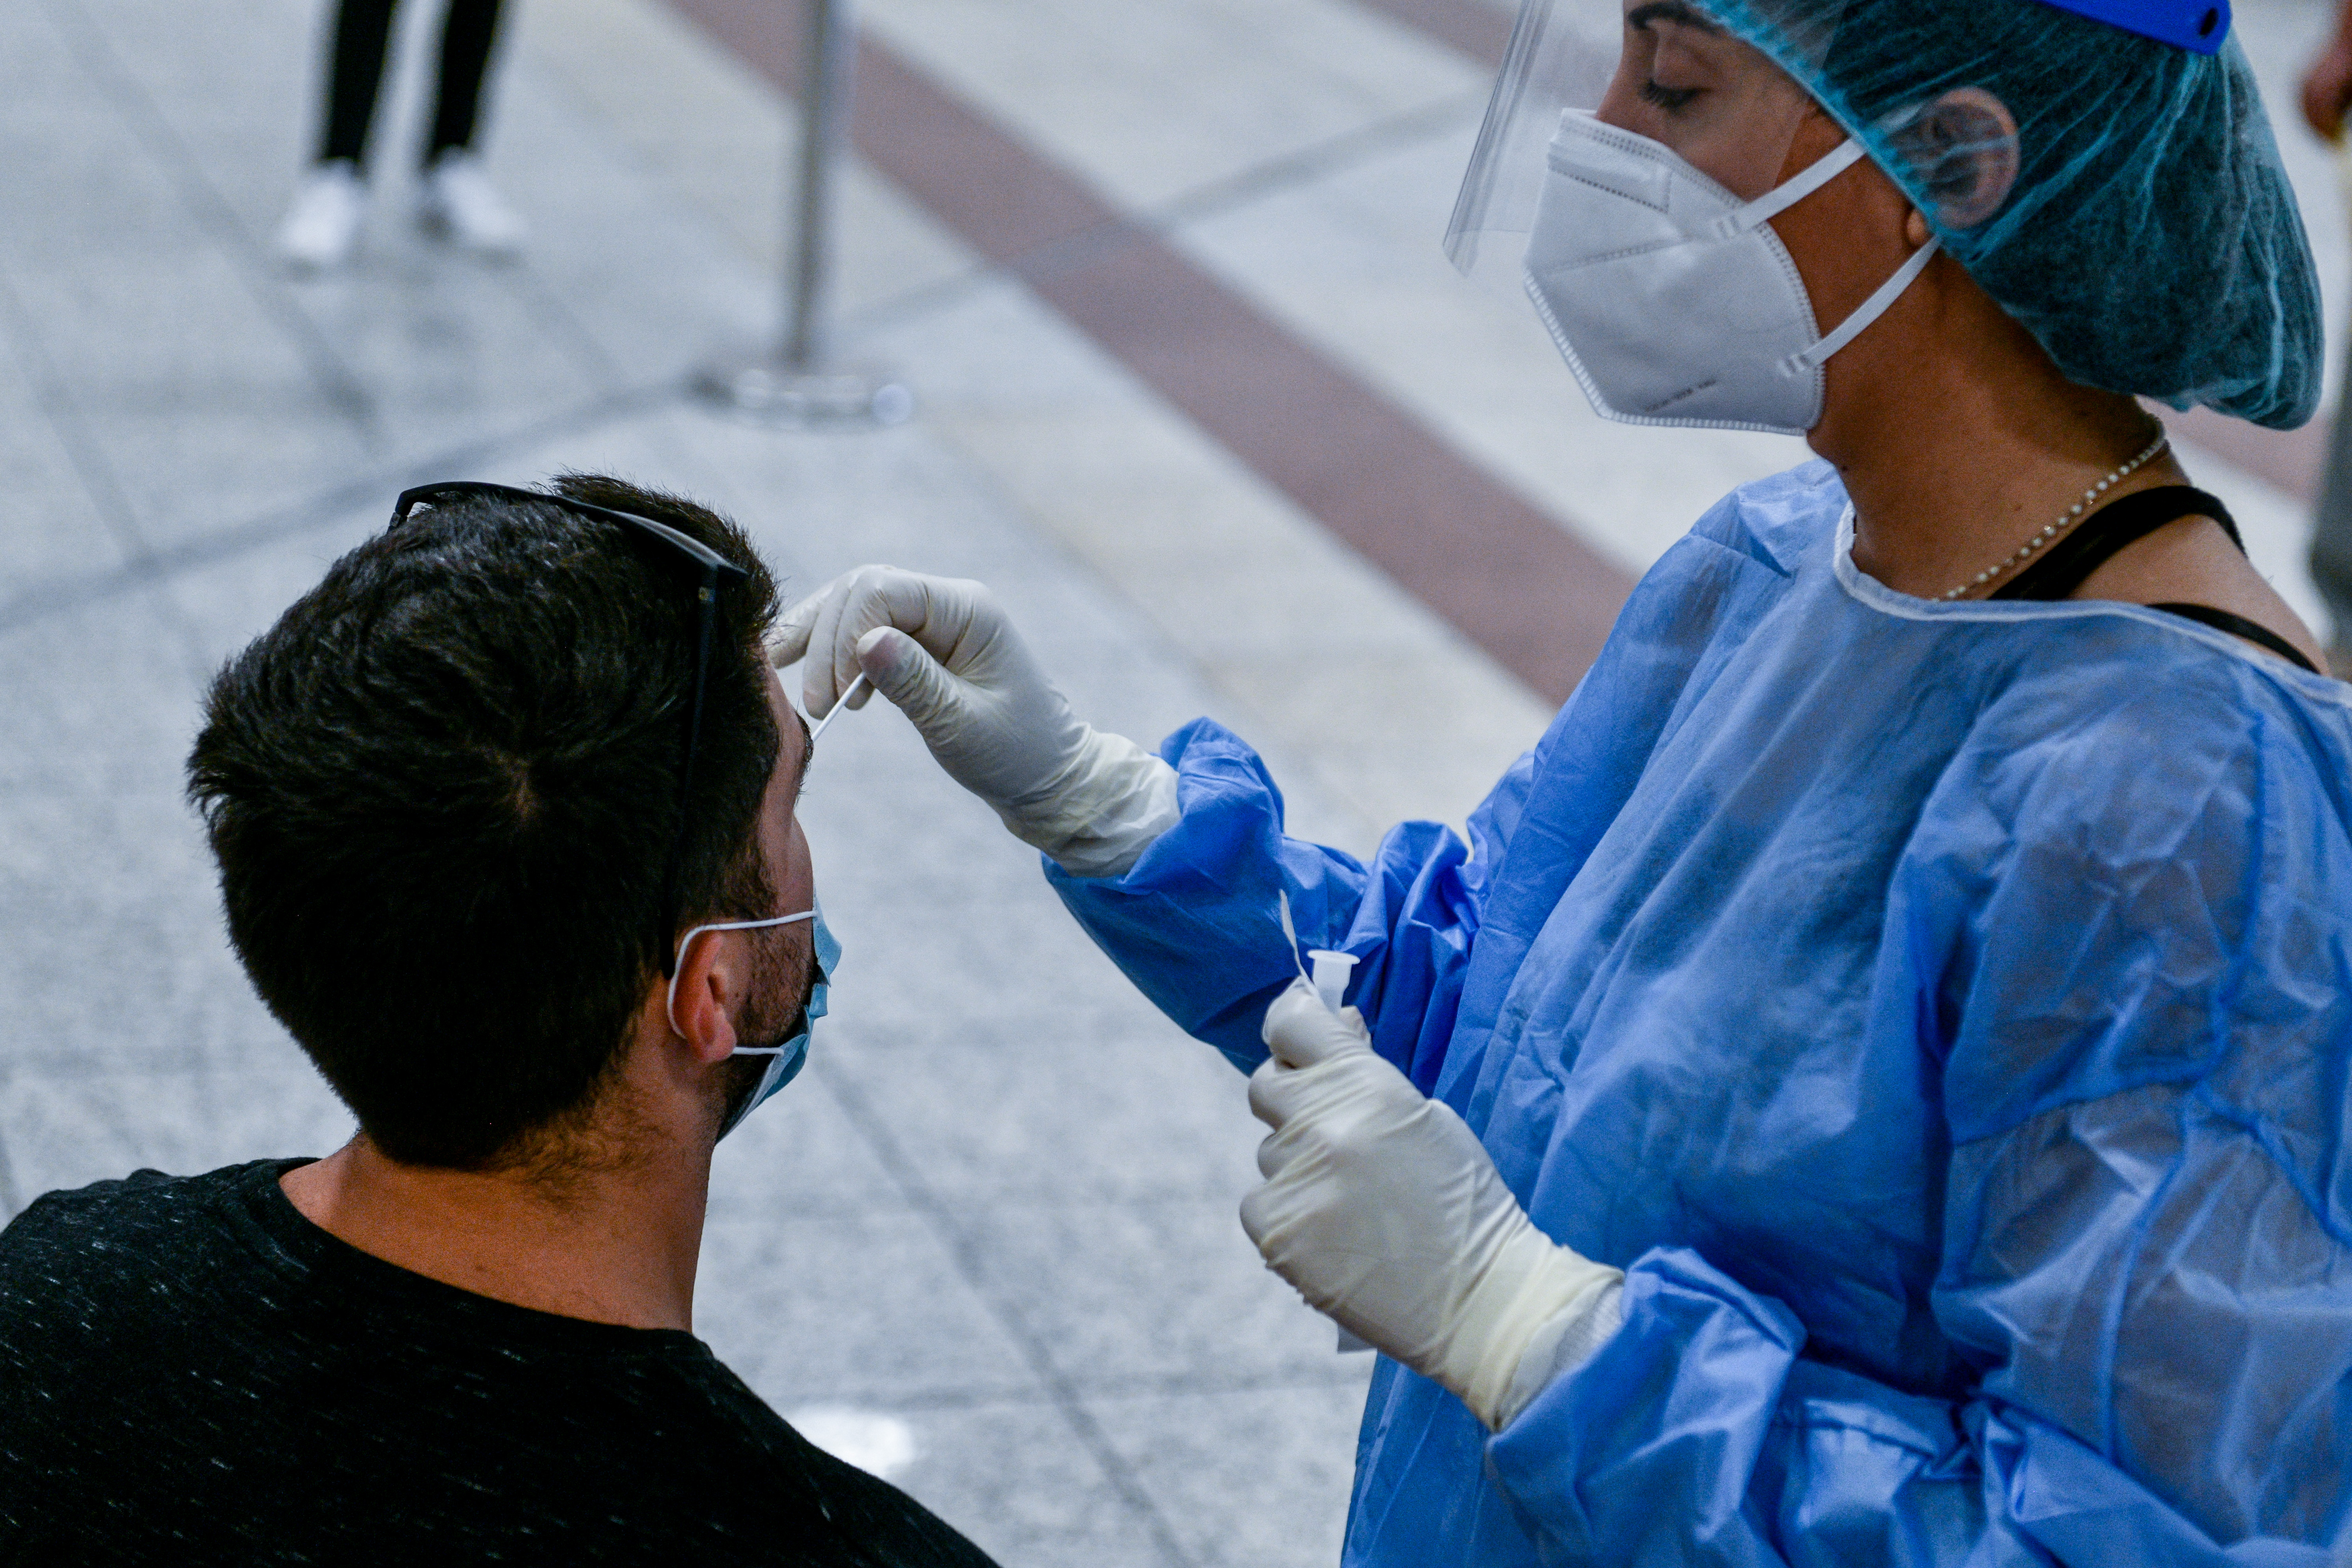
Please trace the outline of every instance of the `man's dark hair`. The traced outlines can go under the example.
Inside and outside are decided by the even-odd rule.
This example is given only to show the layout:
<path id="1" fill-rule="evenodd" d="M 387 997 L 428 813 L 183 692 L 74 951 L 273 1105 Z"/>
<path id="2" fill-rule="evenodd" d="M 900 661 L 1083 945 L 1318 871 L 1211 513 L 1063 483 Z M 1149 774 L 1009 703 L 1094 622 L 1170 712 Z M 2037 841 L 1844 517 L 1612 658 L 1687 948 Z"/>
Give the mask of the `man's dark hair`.
<path id="1" fill-rule="evenodd" d="M 545 502 L 470 499 L 437 504 L 352 551 L 215 679 L 188 771 L 221 872 L 228 932 L 255 986 L 386 1155 L 407 1163 L 481 1170 L 509 1162 L 533 1134 L 589 1106 L 619 1055 L 647 984 L 662 971 L 664 870 L 679 836 L 679 774 L 693 672 L 696 579 L 638 531 Z M 656 519 L 710 547 L 750 574 L 721 588 L 677 883 L 677 922 L 772 913 L 756 824 L 782 741 L 768 703 L 763 641 L 778 610 L 775 584 L 744 533 L 704 507 L 604 477 L 565 473 L 549 488 L 574 500 Z"/>

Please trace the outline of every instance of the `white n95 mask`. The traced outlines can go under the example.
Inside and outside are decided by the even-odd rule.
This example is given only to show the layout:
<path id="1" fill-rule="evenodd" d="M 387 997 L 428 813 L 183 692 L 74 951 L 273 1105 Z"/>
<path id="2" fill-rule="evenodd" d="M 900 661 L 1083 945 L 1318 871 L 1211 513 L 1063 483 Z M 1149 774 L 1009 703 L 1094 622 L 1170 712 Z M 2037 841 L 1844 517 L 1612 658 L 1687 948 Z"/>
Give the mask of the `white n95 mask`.
<path id="1" fill-rule="evenodd" d="M 1598 413 L 1627 423 L 1739 428 L 1802 435 L 1822 418 L 1823 363 L 1892 305 L 1932 258 L 1939 243 L 1931 237 L 1832 332 L 1821 336 L 1801 273 L 1768 220 L 1815 191 L 1864 156 L 1852 139 L 1769 193 L 1746 203 L 1663 144 L 1570 109 L 1554 134 L 1525 257 L 1525 288 Z"/>

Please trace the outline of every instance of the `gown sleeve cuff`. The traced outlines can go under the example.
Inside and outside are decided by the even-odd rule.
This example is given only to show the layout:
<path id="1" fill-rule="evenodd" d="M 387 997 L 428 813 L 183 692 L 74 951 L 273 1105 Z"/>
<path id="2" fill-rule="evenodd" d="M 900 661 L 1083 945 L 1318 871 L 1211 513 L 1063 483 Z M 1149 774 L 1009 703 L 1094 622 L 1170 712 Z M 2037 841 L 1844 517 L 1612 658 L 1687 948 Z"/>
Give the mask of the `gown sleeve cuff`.
<path id="1" fill-rule="evenodd" d="M 1089 734 L 1074 777 L 1058 789 L 1049 812 L 1017 812 L 1000 808 L 1000 816 L 1012 833 L 1045 854 L 1069 876 L 1085 879 L 1117 879 L 1124 876 L 1156 841 L 1180 820 L 1176 771 L 1167 761 L 1122 736 L 1097 731 Z"/>
<path id="2" fill-rule="evenodd" d="M 1187 1033 L 1217 1047 L 1244 1074 L 1266 1057 L 1260 1032 L 1265 1007 L 1297 973 L 1297 963 L 1280 929 L 1276 895 L 1286 890 L 1299 935 L 1311 945 L 1341 947 L 1363 899 L 1364 869 L 1349 856 L 1284 837 L 1282 798 L 1263 761 L 1244 741 L 1203 718 L 1180 728 L 1161 745 L 1135 827 L 1118 851 L 1092 863 L 1046 857 L 1046 879 L 1081 926 L 1154 1005 Z M 1171 799 L 1160 790 L 1171 790 L 1174 818 L 1160 826 Z"/>
<path id="3" fill-rule="evenodd" d="M 1657 1498 L 1673 1496 L 1685 1515 L 1679 1526 L 1702 1539 L 1736 1525 L 1747 1499 L 1747 1477 L 1778 1409 L 1782 1388 L 1806 1339 L 1802 1327 L 1785 1305 L 1749 1291 L 1686 1248 L 1654 1249 L 1629 1268 L 1618 1302 L 1622 1322 L 1583 1362 L 1543 1384 L 1487 1446 L 1492 1473 L 1528 1522 L 1572 1556 L 1581 1549 L 1608 1561 L 1607 1544 L 1644 1539 L 1653 1530 Z"/>
<path id="4" fill-rule="evenodd" d="M 1550 1384 L 1580 1367 L 1613 1338 L 1622 1323 L 1622 1282 L 1618 1280 L 1604 1286 L 1597 1296 L 1559 1313 L 1538 1329 L 1523 1352 L 1497 1414 L 1496 1431 L 1505 1428 Z"/>

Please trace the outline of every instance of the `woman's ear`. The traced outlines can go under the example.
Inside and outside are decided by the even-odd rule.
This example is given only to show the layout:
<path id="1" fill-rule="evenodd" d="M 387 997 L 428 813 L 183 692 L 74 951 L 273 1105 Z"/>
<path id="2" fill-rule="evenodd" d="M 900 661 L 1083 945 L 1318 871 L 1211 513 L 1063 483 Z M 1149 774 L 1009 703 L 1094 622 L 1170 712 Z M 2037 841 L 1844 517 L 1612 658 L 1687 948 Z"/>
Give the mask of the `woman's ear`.
<path id="1" fill-rule="evenodd" d="M 1967 230 L 1998 213 L 2014 189 L 2021 163 L 2015 118 L 2000 100 L 1979 87 L 1954 89 L 1916 111 L 1893 141 L 1926 188 L 1937 224 L 1948 230 Z"/>

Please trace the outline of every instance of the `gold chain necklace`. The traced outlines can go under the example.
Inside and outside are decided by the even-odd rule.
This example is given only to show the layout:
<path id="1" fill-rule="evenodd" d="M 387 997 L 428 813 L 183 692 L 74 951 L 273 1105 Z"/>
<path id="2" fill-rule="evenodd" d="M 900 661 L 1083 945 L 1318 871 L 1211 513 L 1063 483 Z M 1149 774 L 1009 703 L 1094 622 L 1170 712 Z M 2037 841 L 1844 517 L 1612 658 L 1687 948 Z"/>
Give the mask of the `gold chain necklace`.
<path id="1" fill-rule="evenodd" d="M 2007 558 L 1939 596 L 1945 601 L 1952 601 L 2013 570 L 2052 542 L 2063 531 L 2080 520 L 2085 510 L 2101 495 L 2154 458 L 2168 445 L 2168 437 L 2161 433 L 2146 449 L 2091 487 L 2073 507 Z"/>

